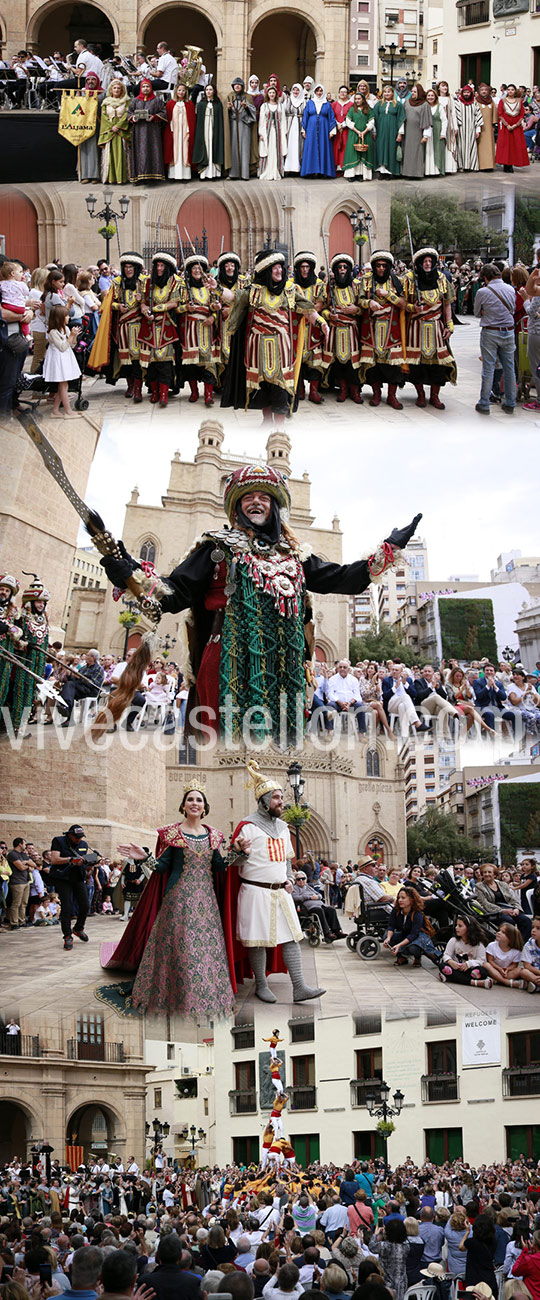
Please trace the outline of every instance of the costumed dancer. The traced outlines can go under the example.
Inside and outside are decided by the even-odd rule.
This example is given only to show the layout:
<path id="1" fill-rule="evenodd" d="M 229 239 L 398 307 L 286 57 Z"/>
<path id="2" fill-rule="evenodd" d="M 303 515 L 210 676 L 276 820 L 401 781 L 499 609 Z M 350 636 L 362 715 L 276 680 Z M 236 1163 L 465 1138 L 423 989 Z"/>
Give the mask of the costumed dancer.
<path id="1" fill-rule="evenodd" d="M 138 95 L 129 102 L 128 118 L 132 128 L 130 151 L 129 172 L 132 183 L 165 180 L 165 171 L 163 159 L 162 132 L 168 120 L 164 101 L 154 90 L 150 79 L 143 77 L 140 83 Z"/>
<path id="2" fill-rule="evenodd" d="M 299 317 L 305 315 L 312 325 L 320 324 L 323 332 L 327 332 L 326 325 L 297 285 L 287 279 L 285 256 L 277 251 L 263 251 L 256 254 L 251 286 L 238 291 L 234 297 L 230 290 L 223 290 L 222 300 L 233 304 L 229 320 L 229 336 L 238 335 L 236 346 L 232 345 L 230 365 L 221 405 L 263 410 L 265 420 L 272 420 L 281 428 L 293 406 L 301 360 L 300 344 L 304 327 L 299 328 Z"/>
<path id="3" fill-rule="evenodd" d="M 465 171 L 479 171 L 478 152 L 478 141 L 484 125 L 484 120 L 478 104 L 475 100 L 475 93 L 472 86 L 466 85 L 460 90 L 455 98 L 454 105 L 457 133 L 457 162 L 458 170 Z"/>
<path id="4" fill-rule="evenodd" d="M 309 383 L 309 400 L 315 404 L 321 404 L 324 400 L 320 395 L 319 386 L 325 372 L 323 357 L 323 333 L 319 324 L 314 325 L 307 321 L 304 336 L 302 362 L 298 390 L 298 396 L 301 401 L 305 396 L 304 380 Z M 312 303 L 313 310 L 319 313 L 325 304 L 326 294 L 326 285 L 316 274 L 317 260 L 314 254 L 308 251 L 300 251 L 294 258 L 294 280 L 302 294 Z"/>
<path id="5" fill-rule="evenodd" d="M 234 293 L 238 290 L 246 288 L 247 278 L 240 270 L 240 258 L 235 252 L 225 251 L 217 259 L 218 276 L 215 291 L 215 297 L 219 304 L 218 326 L 220 350 L 218 367 L 220 386 L 229 362 L 230 352 L 230 340 L 228 326 L 228 320 L 231 309 L 230 303 L 223 302 L 223 289 L 227 289 Z"/>
<path id="6" fill-rule="evenodd" d="M 352 97 L 348 85 L 341 85 L 338 90 L 338 99 L 332 101 L 332 107 L 336 123 L 336 134 L 333 139 L 333 148 L 336 173 L 343 172 L 343 162 L 348 135 L 346 120 L 349 110 L 352 105 Z"/>
<path id="7" fill-rule="evenodd" d="M 175 1013 L 200 1019 L 229 1017 L 234 1012 L 234 999 L 216 890 L 227 865 L 223 833 L 206 823 L 210 805 L 194 779 L 185 788 L 179 810 L 183 817 L 182 822 L 161 829 L 158 833 L 155 868 L 120 942 L 112 953 L 106 944 L 102 951 L 102 964 L 107 969 L 137 970 L 131 996 L 132 1004 L 150 1014 Z M 131 854 L 146 860 L 148 854 L 132 845 Z"/>
<path id="8" fill-rule="evenodd" d="M 344 403 L 348 395 L 355 404 L 362 404 L 359 382 L 360 362 L 360 335 L 358 318 L 360 314 L 361 286 L 359 278 L 354 276 L 354 260 L 349 254 L 339 253 L 332 258 L 330 266 L 332 281 L 327 287 L 327 309 L 325 313 L 330 328 L 323 350 L 323 360 L 326 370 L 323 387 L 339 385 L 338 403 Z"/>
<path id="9" fill-rule="evenodd" d="M 109 352 L 109 361 L 106 371 L 106 382 L 113 385 L 120 376 L 127 379 L 126 398 L 133 398 L 134 403 L 142 402 L 142 376 L 139 335 L 142 321 L 141 308 L 141 287 L 138 279 L 144 272 L 144 260 L 140 254 L 130 251 L 119 256 L 120 275 L 113 277 L 111 310 L 109 319 L 111 344 Z"/>
<path id="10" fill-rule="evenodd" d="M 22 630 L 17 621 L 18 612 L 15 603 L 15 598 L 19 590 L 20 585 L 17 579 L 9 574 L 5 573 L 0 575 L 0 649 L 15 654 L 20 658 L 20 644 L 23 634 Z M 0 655 L 0 710 L 7 704 L 11 683 L 12 665 Z M 2 719 L 0 719 L 0 727 L 3 727 Z"/>
<path id="11" fill-rule="evenodd" d="M 144 273 L 140 279 L 141 309 L 142 320 L 139 332 L 140 362 L 151 391 L 150 402 L 166 408 L 168 402 L 168 391 L 174 387 L 175 344 L 179 341 L 176 320 L 176 312 L 180 300 L 181 282 L 174 257 L 165 252 L 159 251 L 153 254 L 151 274 Z"/>
<path id="12" fill-rule="evenodd" d="M 185 182 L 190 181 L 196 121 L 195 106 L 189 97 L 186 85 L 180 79 L 175 88 L 171 99 L 167 101 L 166 108 L 168 127 L 163 136 L 163 152 L 164 164 L 168 169 L 168 179 Z"/>
<path id="13" fill-rule="evenodd" d="M 245 84 L 242 78 L 236 77 L 231 86 L 233 93 L 228 99 L 227 103 L 230 135 L 231 153 L 231 166 L 228 179 L 238 179 L 249 180 L 251 152 L 251 141 L 253 128 L 257 120 L 257 109 L 252 99 L 248 99 L 245 92 Z"/>
<path id="14" fill-rule="evenodd" d="M 184 276 L 181 286 L 179 306 L 180 336 L 182 351 L 181 382 L 189 382 L 191 403 L 198 401 L 198 380 L 203 382 L 205 407 L 213 406 L 213 388 L 216 383 L 220 354 L 219 340 L 217 329 L 218 300 L 215 293 L 216 281 L 208 275 L 209 265 L 208 260 L 204 255 L 192 254 L 184 260 Z"/>
<path id="15" fill-rule="evenodd" d="M 453 331 L 452 306 L 455 296 L 454 291 L 448 279 L 438 268 L 438 254 L 436 249 L 427 247 L 419 250 L 413 255 L 413 267 L 405 273 L 403 288 L 408 316 L 407 339 L 407 358 L 410 369 L 409 376 L 417 391 L 416 406 L 426 407 L 425 383 L 430 385 L 430 404 L 439 410 L 445 408 L 439 397 L 440 388 L 448 382 L 455 384 L 457 376 L 456 364 L 449 346 L 449 338 Z"/>
<path id="16" fill-rule="evenodd" d="M 405 302 L 401 281 L 393 269 L 394 259 L 391 253 L 385 250 L 377 250 L 372 256 L 361 277 L 362 304 L 363 312 L 361 327 L 362 382 L 369 382 L 374 390 L 369 406 L 378 406 L 381 400 L 383 382 L 388 384 L 387 405 L 401 411 L 402 405 L 396 397 L 397 387 L 403 378 L 402 368 L 406 363 L 406 335 Z"/>
<path id="17" fill-rule="evenodd" d="M 269 1052 L 272 1062 L 278 1060 L 277 1053 L 278 1044 L 284 1041 L 281 1037 L 278 1029 L 274 1029 L 274 1030 L 269 1038 L 263 1038 L 263 1042 L 269 1043 Z"/>
<path id="18" fill-rule="evenodd" d="M 198 100 L 196 111 L 196 124 L 193 154 L 193 164 L 197 169 L 200 180 L 220 179 L 225 158 L 223 106 L 218 98 L 214 85 L 210 83 L 205 86 L 204 93 Z"/>
<path id="19" fill-rule="evenodd" d="M 301 176 L 319 176 L 334 178 L 336 173 L 332 141 L 337 132 L 337 125 L 332 106 L 327 100 L 324 86 L 320 82 L 313 85 L 312 98 L 308 99 L 303 113 L 302 128 L 304 143 L 301 170 Z"/>
<path id="20" fill-rule="evenodd" d="M 306 552 L 287 524 L 292 503 L 286 481 L 274 466 L 245 465 L 229 474 L 224 487 L 224 505 L 230 526 L 204 534 L 163 585 L 157 574 L 146 580 L 138 562 L 118 543 L 124 558 L 104 557 L 102 564 L 111 582 L 123 591 L 135 571 L 143 589 L 161 590 L 159 604 L 163 612 L 176 613 L 191 607 L 193 612 L 188 628 L 191 663 L 187 678 L 193 682 L 187 709 L 187 722 L 196 703 L 202 709 L 206 725 L 226 736 L 242 736 L 244 719 L 248 712 L 250 735 L 279 737 L 282 729 L 281 694 L 286 693 L 286 730 L 291 737 L 303 735 L 306 691 L 305 663 L 311 654 L 305 639 L 310 640 L 311 603 L 307 593 L 359 594 L 373 581 L 381 581 L 387 568 L 400 564 L 401 550 L 414 534 L 420 515 L 406 528 L 394 531 L 365 559 L 339 567 Z"/>
<path id="21" fill-rule="evenodd" d="M 36 574 L 32 574 L 33 580 L 23 592 L 21 597 L 22 611 L 18 621 L 22 634 L 19 644 L 20 649 L 24 649 L 24 662 L 27 669 L 43 678 L 46 664 L 49 639 L 49 624 L 46 608 L 50 595 Z M 15 668 L 13 678 L 11 700 L 11 715 L 13 729 L 17 734 L 25 713 L 28 720 L 33 707 L 37 691 L 36 680 L 21 668 Z"/>
<path id="22" fill-rule="evenodd" d="M 236 858 L 239 888 L 236 903 L 236 938 L 247 951 L 256 986 L 256 996 L 263 1002 L 274 1003 L 276 999 L 267 982 L 267 950 L 280 946 L 282 958 L 291 979 L 294 1003 L 321 997 L 326 990 L 307 986 L 304 979 L 299 945 L 303 936 L 291 895 L 293 886 L 291 863 L 294 853 L 288 825 L 280 817 L 284 804 L 283 790 L 279 783 L 263 775 L 254 759 L 246 764 L 258 809 L 251 817 L 241 821 L 234 831 L 231 840 L 231 860 Z M 273 1075 L 274 1086 L 278 1089 Z"/>

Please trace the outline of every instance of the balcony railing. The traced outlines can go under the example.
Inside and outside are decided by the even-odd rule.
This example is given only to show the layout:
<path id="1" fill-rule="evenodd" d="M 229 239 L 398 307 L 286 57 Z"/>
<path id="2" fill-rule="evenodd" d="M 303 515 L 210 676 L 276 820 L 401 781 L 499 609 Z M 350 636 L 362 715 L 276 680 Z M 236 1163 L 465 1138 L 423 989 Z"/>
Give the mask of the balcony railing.
<path id="1" fill-rule="evenodd" d="M 255 1088 L 248 1090 L 233 1090 L 229 1092 L 230 1106 L 230 1114 L 235 1115 L 252 1114 L 257 1112 L 257 1096 Z"/>
<path id="2" fill-rule="evenodd" d="M 463 29 L 490 22 L 489 4 L 489 0 L 465 0 L 465 3 L 461 4 L 458 9 L 458 28 Z"/>
<path id="3" fill-rule="evenodd" d="M 67 1043 L 67 1058 L 71 1060 L 103 1062 L 114 1064 L 119 1064 L 125 1062 L 124 1042 L 110 1042 L 92 1043 L 69 1039 Z"/>
<path id="4" fill-rule="evenodd" d="M 290 1110 L 311 1110 L 316 1109 L 316 1095 L 317 1091 L 315 1086 L 305 1085 L 297 1085 L 287 1089 L 291 1101 Z"/>
<path id="5" fill-rule="evenodd" d="M 351 1094 L 351 1105 L 353 1108 L 366 1107 L 366 1097 L 373 1094 L 377 1105 L 381 1105 L 381 1096 L 380 1092 L 381 1084 L 381 1079 L 371 1078 L 350 1080 Z"/>
<path id="6" fill-rule="evenodd" d="M 0 1054 L 3 1055 L 40 1058 L 41 1053 L 39 1036 L 21 1034 L 15 1035 L 8 1034 L 4 1028 L 0 1032 Z"/>
<path id="7" fill-rule="evenodd" d="M 459 1101 L 459 1079 L 456 1073 L 446 1072 L 425 1075 L 421 1077 L 422 1095 L 422 1103 L 450 1102 Z"/>
<path id="8" fill-rule="evenodd" d="M 512 1098 L 528 1097 L 540 1095 L 540 1063 L 533 1065 L 503 1069 L 503 1097 Z"/>

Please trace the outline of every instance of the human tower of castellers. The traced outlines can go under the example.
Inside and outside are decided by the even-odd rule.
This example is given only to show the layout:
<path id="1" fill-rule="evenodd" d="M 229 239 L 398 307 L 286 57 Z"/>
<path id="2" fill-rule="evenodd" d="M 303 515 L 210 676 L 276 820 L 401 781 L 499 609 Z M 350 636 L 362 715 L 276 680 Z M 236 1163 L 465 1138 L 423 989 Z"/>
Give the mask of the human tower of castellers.
<path id="1" fill-rule="evenodd" d="M 362 404 L 362 384 L 371 385 L 370 406 L 379 406 L 386 383 L 386 404 L 399 410 L 398 388 L 408 381 L 415 386 L 417 407 L 443 408 L 439 390 L 448 382 L 456 383 L 456 364 L 450 347 L 454 290 L 439 266 L 438 250 L 427 246 L 414 253 L 410 269 L 398 277 L 391 252 L 378 249 L 358 272 L 351 254 L 336 253 L 327 270 L 318 270 L 314 252 L 298 251 L 290 267 L 280 251 L 264 250 L 255 255 L 251 274 L 243 273 L 237 253 L 223 251 L 211 275 L 208 259 L 197 252 L 183 259 L 180 271 L 174 255 L 157 249 L 147 272 L 141 255 L 132 251 L 121 255 L 120 268 L 102 305 L 101 320 L 89 362 L 113 385 L 121 375 L 127 379 L 126 397 L 140 404 L 145 381 L 153 404 L 167 406 L 170 393 L 176 394 L 188 382 L 191 402 L 199 400 L 199 383 L 203 385 L 205 405 L 211 406 L 218 391 L 224 407 L 259 409 L 277 425 L 306 397 L 317 406 L 324 401 L 323 392 L 337 392 L 337 401 Z"/>

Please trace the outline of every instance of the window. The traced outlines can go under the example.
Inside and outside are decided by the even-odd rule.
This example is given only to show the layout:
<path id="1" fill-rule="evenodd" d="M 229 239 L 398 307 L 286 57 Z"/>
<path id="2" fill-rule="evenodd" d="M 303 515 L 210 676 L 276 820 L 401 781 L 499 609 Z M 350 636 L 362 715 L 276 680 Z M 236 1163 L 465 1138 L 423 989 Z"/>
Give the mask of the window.
<path id="1" fill-rule="evenodd" d="M 357 40 L 363 43 L 367 43 L 369 39 L 369 31 L 366 29 L 357 29 Z"/>
<path id="2" fill-rule="evenodd" d="M 205 1096 L 203 1105 L 204 1109 L 204 1114 L 206 1118 L 209 1114 L 209 1104 L 208 1097 L 207 1099 Z"/>
<path id="3" fill-rule="evenodd" d="M 403 19 L 404 23 L 409 25 L 416 24 L 416 19 L 417 17 L 416 10 L 404 10 Z"/>
<path id="4" fill-rule="evenodd" d="M 297 1056 L 292 1058 L 293 1074 L 293 1084 L 298 1087 L 313 1086 L 315 1082 L 315 1059 L 314 1055 L 307 1055 L 303 1056 Z"/>
<path id="5" fill-rule="evenodd" d="M 101 1012 L 81 1013 L 77 1019 L 77 1057 L 81 1060 L 105 1060 L 104 1024 L 104 1018 Z"/>
<path id="6" fill-rule="evenodd" d="M 255 1088 L 255 1061 L 248 1061 L 246 1062 L 239 1062 L 235 1064 L 235 1086 L 237 1090 L 249 1090 Z"/>
<path id="7" fill-rule="evenodd" d="M 232 1027 L 231 1032 L 233 1036 L 233 1050 L 238 1050 L 253 1049 L 255 1045 L 255 1039 L 254 1024 L 238 1024 Z"/>
<path id="8" fill-rule="evenodd" d="M 443 1024 L 456 1023 L 456 1011 L 445 1011 L 435 1010 L 433 1011 L 428 1011 L 426 1015 L 426 1027 L 436 1027 Z"/>
<path id="9" fill-rule="evenodd" d="M 369 3 L 365 0 L 358 0 L 357 9 L 357 13 L 368 13 L 370 8 Z"/>
<path id="10" fill-rule="evenodd" d="M 443 1129 L 425 1129 L 426 1154 L 428 1161 L 440 1165 L 446 1162 L 462 1158 L 463 1151 L 462 1128 L 447 1128 Z"/>
<path id="11" fill-rule="evenodd" d="M 386 11 L 385 16 L 385 23 L 388 25 L 398 23 L 399 19 L 399 11 Z"/>
<path id="12" fill-rule="evenodd" d="M 540 1159 L 540 1126 L 536 1125 L 506 1126 L 506 1137 L 507 1157 L 514 1161 L 519 1159 L 522 1154 L 528 1159 L 536 1161 Z"/>
<path id="13" fill-rule="evenodd" d="M 382 1047 L 368 1049 L 363 1049 L 355 1051 L 356 1075 L 356 1081 L 351 1084 L 352 1104 L 356 1106 L 365 1106 L 367 1094 L 373 1094 L 380 1101 L 379 1085 L 383 1078 L 382 1059 Z"/>
<path id="14" fill-rule="evenodd" d="M 354 1032 L 356 1036 L 371 1034 L 377 1034 L 381 1032 L 382 1018 L 379 1012 L 372 1015 L 359 1016 L 354 1018 Z"/>
<path id="15" fill-rule="evenodd" d="M 235 1077 L 235 1089 L 231 1095 L 231 1114 L 246 1114 L 253 1113 L 256 1109 L 256 1066 L 255 1061 L 236 1062 L 234 1067 Z"/>
<path id="16" fill-rule="evenodd" d="M 162 1088 L 154 1088 L 154 1108 L 159 1109 L 162 1105 Z"/>
<path id="17" fill-rule="evenodd" d="M 296 1161 L 301 1167 L 305 1168 L 311 1163 L 319 1161 L 320 1157 L 320 1143 L 319 1134 L 303 1134 L 301 1135 L 295 1135 L 292 1139 L 292 1144 L 294 1149 Z"/>
<path id="18" fill-rule="evenodd" d="M 416 48 L 416 36 L 412 35 L 404 35 L 403 40 L 403 46 L 408 49 L 411 48 Z"/>
<path id="19" fill-rule="evenodd" d="M 314 1021 L 311 1020 L 307 1021 L 299 1020 L 290 1022 L 291 1038 L 291 1043 L 298 1043 L 310 1041 L 314 1041 L 315 1036 Z"/>
<path id="20" fill-rule="evenodd" d="M 174 1062 L 175 1058 L 175 1047 L 174 1043 L 167 1043 L 167 1061 L 171 1061 Z"/>
<path id="21" fill-rule="evenodd" d="M 79 583 L 79 575 L 77 574 L 76 573 L 73 577 L 73 585 L 78 585 Z"/>
<path id="22" fill-rule="evenodd" d="M 357 55 L 357 66 L 366 67 L 369 65 L 369 55 Z"/>
<path id="23" fill-rule="evenodd" d="M 81 578 L 81 587 L 86 587 L 87 582 L 87 578 L 84 574 Z"/>
<path id="24" fill-rule="evenodd" d="M 366 760 L 366 770 L 367 776 L 371 776 L 378 777 L 380 774 L 380 763 L 378 751 L 371 749 L 367 751 Z"/>
<path id="25" fill-rule="evenodd" d="M 259 1164 L 259 1138 L 256 1134 L 255 1136 L 237 1137 L 233 1138 L 233 1160 L 235 1164 L 240 1165 Z"/>
<path id="26" fill-rule="evenodd" d="M 353 1132 L 354 1146 L 354 1156 L 356 1160 L 367 1161 L 384 1156 L 384 1144 L 381 1136 L 372 1132 L 360 1132 Z"/>
<path id="27" fill-rule="evenodd" d="M 438 39 L 436 38 L 434 39 L 433 40 L 433 46 L 432 51 L 433 55 L 437 54 L 438 52 Z"/>
<path id="28" fill-rule="evenodd" d="M 156 548 L 154 543 L 151 539 L 147 539 L 141 546 L 140 551 L 140 559 L 148 563 L 154 564 L 156 557 Z"/>

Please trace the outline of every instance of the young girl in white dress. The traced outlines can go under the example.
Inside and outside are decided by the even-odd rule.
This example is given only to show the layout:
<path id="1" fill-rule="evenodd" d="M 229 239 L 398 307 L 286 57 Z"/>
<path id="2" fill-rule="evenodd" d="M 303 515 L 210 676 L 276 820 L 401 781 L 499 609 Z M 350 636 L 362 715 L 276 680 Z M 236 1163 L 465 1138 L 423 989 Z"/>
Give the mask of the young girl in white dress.
<path id="1" fill-rule="evenodd" d="M 53 306 L 50 311 L 47 338 L 48 345 L 43 366 L 43 377 L 46 382 L 58 384 L 52 409 L 53 415 L 59 416 L 61 406 L 64 410 L 64 418 L 77 418 L 70 405 L 68 391 L 68 381 L 80 378 L 80 368 L 72 352 L 80 332 L 78 327 L 69 328 L 67 323 L 69 318 L 69 308 L 61 306 Z"/>

